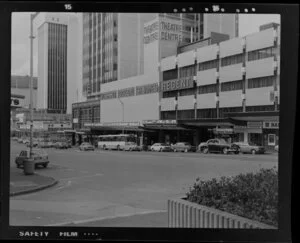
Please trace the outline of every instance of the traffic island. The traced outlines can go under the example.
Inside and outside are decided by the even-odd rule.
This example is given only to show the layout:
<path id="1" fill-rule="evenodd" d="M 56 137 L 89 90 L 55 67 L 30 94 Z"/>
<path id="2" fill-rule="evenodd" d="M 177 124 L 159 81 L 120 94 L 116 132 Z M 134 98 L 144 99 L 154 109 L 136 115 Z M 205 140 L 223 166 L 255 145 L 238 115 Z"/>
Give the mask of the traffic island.
<path id="1" fill-rule="evenodd" d="M 14 196 L 21 195 L 38 191 L 51 187 L 57 184 L 58 182 L 57 180 L 51 177 L 40 175 L 36 173 L 33 174 L 28 176 L 29 175 L 24 175 L 24 173 L 18 169 L 12 168 L 11 167 L 10 176 L 10 197 Z"/>

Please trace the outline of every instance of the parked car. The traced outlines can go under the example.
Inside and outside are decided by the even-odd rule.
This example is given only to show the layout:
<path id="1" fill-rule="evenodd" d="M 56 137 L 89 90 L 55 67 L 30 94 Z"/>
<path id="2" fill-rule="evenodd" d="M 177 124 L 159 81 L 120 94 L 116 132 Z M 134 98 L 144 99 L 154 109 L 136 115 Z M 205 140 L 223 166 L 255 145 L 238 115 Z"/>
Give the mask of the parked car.
<path id="1" fill-rule="evenodd" d="M 51 143 L 48 141 L 41 141 L 38 143 L 38 147 L 43 148 L 50 148 L 51 147 Z"/>
<path id="2" fill-rule="evenodd" d="M 38 141 L 34 141 L 33 139 L 32 144 L 33 147 L 38 147 L 38 143 L 39 145 Z M 30 147 L 30 140 L 27 144 L 26 142 L 27 147 Z"/>
<path id="3" fill-rule="evenodd" d="M 29 139 L 23 139 L 22 143 L 25 144 L 30 143 Z"/>
<path id="4" fill-rule="evenodd" d="M 173 150 L 170 145 L 168 145 L 164 143 L 156 143 L 152 145 L 150 149 L 151 149 L 151 151 L 167 152 L 172 152 Z"/>
<path id="5" fill-rule="evenodd" d="M 171 146 L 175 153 L 176 152 L 196 152 L 196 146 L 192 146 L 190 143 L 186 142 L 177 142 L 176 144 L 172 145 Z"/>
<path id="6" fill-rule="evenodd" d="M 240 150 L 241 153 L 246 153 L 257 154 L 261 154 L 265 153 L 265 148 L 263 146 L 259 146 L 251 143 L 243 142 L 234 142 L 236 143 L 232 143 L 238 146 Z"/>
<path id="7" fill-rule="evenodd" d="M 23 143 L 23 139 L 21 138 L 20 137 L 17 141 L 20 143 Z"/>
<path id="8" fill-rule="evenodd" d="M 274 150 L 278 152 L 279 150 L 279 145 L 276 145 L 274 149 L 276 149 Z"/>
<path id="9" fill-rule="evenodd" d="M 133 142 L 129 142 L 125 143 L 124 147 L 124 151 L 141 151 L 142 149 L 142 147 Z"/>
<path id="10" fill-rule="evenodd" d="M 69 148 L 69 147 L 67 142 L 57 142 L 53 144 L 53 147 L 57 149 L 65 149 Z"/>
<path id="11" fill-rule="evenodd" d="M 84 151 L 91 150 L 95 150 L 95 147 L 89 143 L 87 142 L 83 142 L 79 147 L 79 149 Z"/>
<path id="12" fill-rule="evenodd" d="M 206 148 L 208 144 L 215 143 L 216 143 L 216 139 L 210 139 L 205 142 L 201 142 L 198 146 L 198 150 L 199 152 L 203 152 L 204 148 Z"/>
<path id="13" fill-rule="evenodd" d="M 201 150 L 202 148 L 203 153 L 221 153 L 225 154 L 232 153 L 238 154 L 239 152 L 239 148 L 237 145 L 226 142 L 226 140 L 222 139 L 212 139 L 214 140 L 209 140 L 207 143 L 207 145 L 202 145 Z"/>
<path id="14" fill-rule="evenodd" d="M 35 167 L 36 169 L 38 166 L 42 166 L 45 168 L 47 167 L 49 163 L 48 154 L 43 150 L 37 149 L 33 149 L 32 152 L 32 157 L 34 161 Z M 28 149 L 26 150 L 22 150 L 19 155 L 15 158 L 15 161 L 17 168 L 22 168 L 23 166 L 24 160 L 29 158 L 29 156 L 30 150 Z"/>

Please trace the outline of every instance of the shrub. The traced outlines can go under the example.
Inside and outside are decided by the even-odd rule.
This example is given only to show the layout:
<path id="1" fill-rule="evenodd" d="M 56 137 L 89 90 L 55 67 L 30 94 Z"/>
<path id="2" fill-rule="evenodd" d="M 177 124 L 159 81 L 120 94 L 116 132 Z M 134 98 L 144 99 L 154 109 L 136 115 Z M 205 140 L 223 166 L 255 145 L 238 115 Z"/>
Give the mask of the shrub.
<path id="1" fill-rule="evenodd" d="M 215 179 L 204 181 L 197 177 L 196 181 L 186 194 L 188 201 L 214 208 L 247 218 L 278 227 L 278 171 L 274 168 L 272 169 L 262 169 L 256 173 L 239 174 L 239 175 L 232 177 L 221 177 L 219 180 Z"/>

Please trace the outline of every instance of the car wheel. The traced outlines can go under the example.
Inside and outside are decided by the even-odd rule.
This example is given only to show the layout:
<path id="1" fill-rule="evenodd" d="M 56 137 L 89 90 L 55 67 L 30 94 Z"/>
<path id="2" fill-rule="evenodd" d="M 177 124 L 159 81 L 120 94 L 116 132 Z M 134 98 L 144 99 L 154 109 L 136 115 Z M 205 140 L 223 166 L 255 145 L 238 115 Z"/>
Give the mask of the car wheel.
<path id="1" fill-rule="evenodd" d="M 46 168 L 48 164 L 43 164 L 43 167 Z"/>
<path id="2" fill-rule="evenodd" d="M 117 150 L 119 151 L 120 150 L 120 146 L 118 144 L 117 146 Z"/>
<path id="3" fill-rule="evenodd" d="M 103 145 L 103 150 L 106 150 L 106 145 Z"/>
<path id="4" fill-rule="evenodd" d="M 251 151 L 251 155 L 252 153 L 253 155 L 257 153 L 256 152 L 253 148 Z"/>
<path id="5" fill-rule="evenodd" d="M 188 151 L 188 149 L 185 149 L 184 152 L 187 153 Z"/>
<path id="6" fill-rule="evenodd" d="M 204 154 L 208 154 L 209 151 L 208 148 L 204 148 L 203 151 Z"/>
<path id="7" fill-rule="evenodd" d="M 130 148 L 129 151 L 132 151 L 132 148 Z"/>
<path id="8" fill-rule="evenodd" d="M 223 150 L 223 154 L 227 154 L 228 153 L 228 149 L 227 148 L 223 148 L 222 152 Z"/>
<path id="9" fill-rule="evenodd" d="M 176 148 L 175 150 L 174 148 L 174 152 L 177 152 Z"/>
<path id="10" fill-rule="evenodd" d="M 162 152 L 162 148 L 160 148 L 159 152 Z"/>

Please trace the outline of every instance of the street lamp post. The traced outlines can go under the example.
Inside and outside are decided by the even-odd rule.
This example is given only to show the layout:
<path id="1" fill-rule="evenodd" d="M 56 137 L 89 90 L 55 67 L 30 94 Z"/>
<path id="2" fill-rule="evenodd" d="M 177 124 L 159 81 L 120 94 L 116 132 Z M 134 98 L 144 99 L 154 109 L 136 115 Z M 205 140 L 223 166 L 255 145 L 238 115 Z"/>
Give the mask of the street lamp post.
<path id="1" fill-rule="evenodd" d="M 123 101 L 119 98 L 118 99 L 120 102 L 122 106 L 122 122 L 124 123 L 124 105 Z M 124 134 L 124 124 L 123 125 L 123 129 L 122 133 Z"/>
<path id="2" fill-rule="evenodd" d="M 30 106 L 29 104 L 30 110 L 30 150 L 29 157 L 31 160 L 32 156 L 32 148 L 33 142 L 32 144 L 33 130 L 33 93 L 32 95 L 33 89 L 33 39 L 35 38 L 33 35 L 33 22 L 34 18 L 38 15 L 38 11 L 37 13 L 33 14 L 30 15 L 30 37 L 29 35 L 30 41 Z"/>

